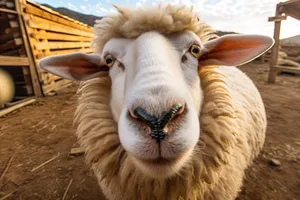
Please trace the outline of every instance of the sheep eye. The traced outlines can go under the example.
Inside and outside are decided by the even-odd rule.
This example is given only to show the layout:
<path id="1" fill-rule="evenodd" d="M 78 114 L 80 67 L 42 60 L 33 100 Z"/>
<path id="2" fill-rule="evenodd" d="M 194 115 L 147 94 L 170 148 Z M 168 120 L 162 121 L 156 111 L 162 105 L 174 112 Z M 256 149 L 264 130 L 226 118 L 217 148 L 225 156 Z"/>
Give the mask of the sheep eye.
<path id="1" fill-rule="evenodd" d="M 201 54 L 201 49 L 199 45 L 195 45 L 195 44 L 190 47 L 190 52 L 195 58 L 199 58 Z"/>
<path id="2" fill-rule="evenodd" d="M 104 60 L 105 58 L 105 62 L 108 67 L 112 67 L 115 61 L 114 57 L 113 56 L 109 54 L 110 55 L 105 56 Z"/>

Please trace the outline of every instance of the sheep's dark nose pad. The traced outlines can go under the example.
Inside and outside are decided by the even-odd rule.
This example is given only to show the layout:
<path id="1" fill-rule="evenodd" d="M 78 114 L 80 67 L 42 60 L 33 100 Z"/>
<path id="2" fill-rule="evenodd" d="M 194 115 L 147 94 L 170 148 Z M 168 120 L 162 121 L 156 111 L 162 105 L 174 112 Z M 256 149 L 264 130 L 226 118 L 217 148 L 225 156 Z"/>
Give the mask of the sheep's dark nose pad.
<path id="1" fill-rule="evenodd" d="M 157 141 L 158 143 L 162 141 L 165 137 L 166 133 L 165 133 L 164 129 L 168 123 L 174 119 L 177 116 L 183 113 L 185 107 L 180 104 L 174 104 L 168 111 L 164 112 L 158 117 L 153 116 L 145 111 L 143 108 L 139 107 L 136 108 L 131 116 L 138 119 L 149 126 L 151 129 L 151 137 Z"/>

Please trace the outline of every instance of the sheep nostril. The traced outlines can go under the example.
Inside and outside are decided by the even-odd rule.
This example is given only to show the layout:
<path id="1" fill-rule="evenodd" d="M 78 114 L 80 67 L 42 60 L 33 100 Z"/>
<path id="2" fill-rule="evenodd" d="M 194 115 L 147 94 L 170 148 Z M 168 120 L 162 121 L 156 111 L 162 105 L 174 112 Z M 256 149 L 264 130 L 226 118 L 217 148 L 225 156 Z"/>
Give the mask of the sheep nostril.
<path id="1" fill-rule="evenodd" d="M 182 114 L 183 114 L 184 110 L 185 110 L 185 106 L 184 106 L 180 104 L 175 104 L 168 110 L 170 111 L 165 112 L 160 116 L 159 120 L 161 123 L 162 127 L 165 127 L 167 124 L 178 116 Z"/>
<path id="2" fill-rule="evenodd" d="M 176 115 L 180 115 L 184 113 L 183 112 L 185 111 L 185 105 L 181 105 L 183 106 L 179 105 L 180 107 L 181 108 L 177 111 Z"/>
<path id="3" fill-rule="evenodd" d="M 155 117 L 146 112 L 143 108 L 140 107 L 136 107 L 138 108 L 134 109 L 133 115 L 137 117 L 135 118 L 145 123 L 150 126 L 154 124 L 155 122 Z"/>
<path id="4" fill-rule="evenodd" d="M 135 119 L 138 119 L 138 115 L 137 117 L 134 113 L 130 108 L 128 111 L 128 112 L 131 117 Z"/>

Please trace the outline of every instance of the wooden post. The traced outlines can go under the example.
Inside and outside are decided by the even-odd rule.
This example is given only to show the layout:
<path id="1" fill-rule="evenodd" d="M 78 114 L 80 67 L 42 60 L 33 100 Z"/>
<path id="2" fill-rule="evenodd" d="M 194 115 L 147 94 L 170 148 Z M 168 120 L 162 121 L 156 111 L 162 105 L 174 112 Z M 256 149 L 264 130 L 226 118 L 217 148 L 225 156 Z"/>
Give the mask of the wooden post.
<path id="1" fill-rule="evenodd" d="M 286 16 L 282 16 L 281 13 L 281 11 L 278 5 L 277 5 L 276 9 L 275 16 L 274 18 L 269 18 L 269 21 L 274 21 L 274 38 L 275 42 L 273 48 L 272 46 L 271 56 L 269 73 L 268 82 L 270 83 L 274 83 L 276 82 L 277 70 L 277 63 L 278 55 L 280 44 L 280 35 L 281 21 L 286 19 Z"/>
<path id="2" fill-rule="evenodd" d="M 24 22 L 22 8 L 24 1 L 20 0 L 15 0 L 15 5 L 17 13 L 21 31 L 22 33 L 23 40 L 29 62 L 29 64 L 31 79 L 35 96 L 38 97 L 43 97 L 43 94 L 36 66 L 34 57 L 30 47 L 29 40 L 29 38 L 27 32 L 26 26 Z"/>
<path id="3" fill-rule="evenodd" d="M 263 54 L 260 58 L 260 62 L 263 63 L 264 63 L 265 58 L 265 54 Z"/>
<path id="4" fill-rule="evenodd" d="M 273 48 L 272 47 L 271 58 L 270 63 L 269 76 L 268 82 L 271 83 L 275 83 L 277 74 L 276 66 L 277 64 L 278 54 L 280 42 L 279 37 L 280 37 L 280 33 L 281 21 L 276 21 L 278 22 L 275 22 L 274 34 L 274 38 L 275 42 Z"/>

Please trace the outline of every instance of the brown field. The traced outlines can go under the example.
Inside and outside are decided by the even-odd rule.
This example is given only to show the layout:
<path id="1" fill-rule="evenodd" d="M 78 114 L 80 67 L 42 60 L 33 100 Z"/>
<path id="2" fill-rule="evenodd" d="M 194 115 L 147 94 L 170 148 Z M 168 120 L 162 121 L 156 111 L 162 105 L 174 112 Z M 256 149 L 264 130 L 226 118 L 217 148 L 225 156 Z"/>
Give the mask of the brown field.
<path id="1" fill-rule="evenodd" d="M 14 156 L 10 166 L 0 182 L 0 199 L 11 192 L 15 193 L 4 199 L 33 200 L 52 200 L 61 199 L 71 179 L 73 180 L 65 199 L 90 200 L 94 199 L 105 200 L 92 173 L 84 162 L 84 156 L 72 157 L 67 155 L 76 142 L 75 130 L 72 126 L 72 118 L 75 107 L 76 99 L 74 95 L 76 90 L 76 85 L 60 91 L 57 96 L 42 98 L 35 103 L 23 108 L 0 119 L 0 177 L 6 165 L 12 156 Z M 266 84 L 268 65 L 251 63 L 241 67 L 254 81 L 261 93 L 266 107 L 268 122 L 266 142 L 263 150 L 252 166 L 247 172 L 243 189 L 238 199 L 243 200 L 300 200 L 300 194 L 300 76 L 286 75 L 279 76 L 275 85 Z M 35 171 L 33 169 L 59 153 L 59 157 Z M 280 161 L 280 166 L 274 167 L 269 162 L 270 158 Z"/>

